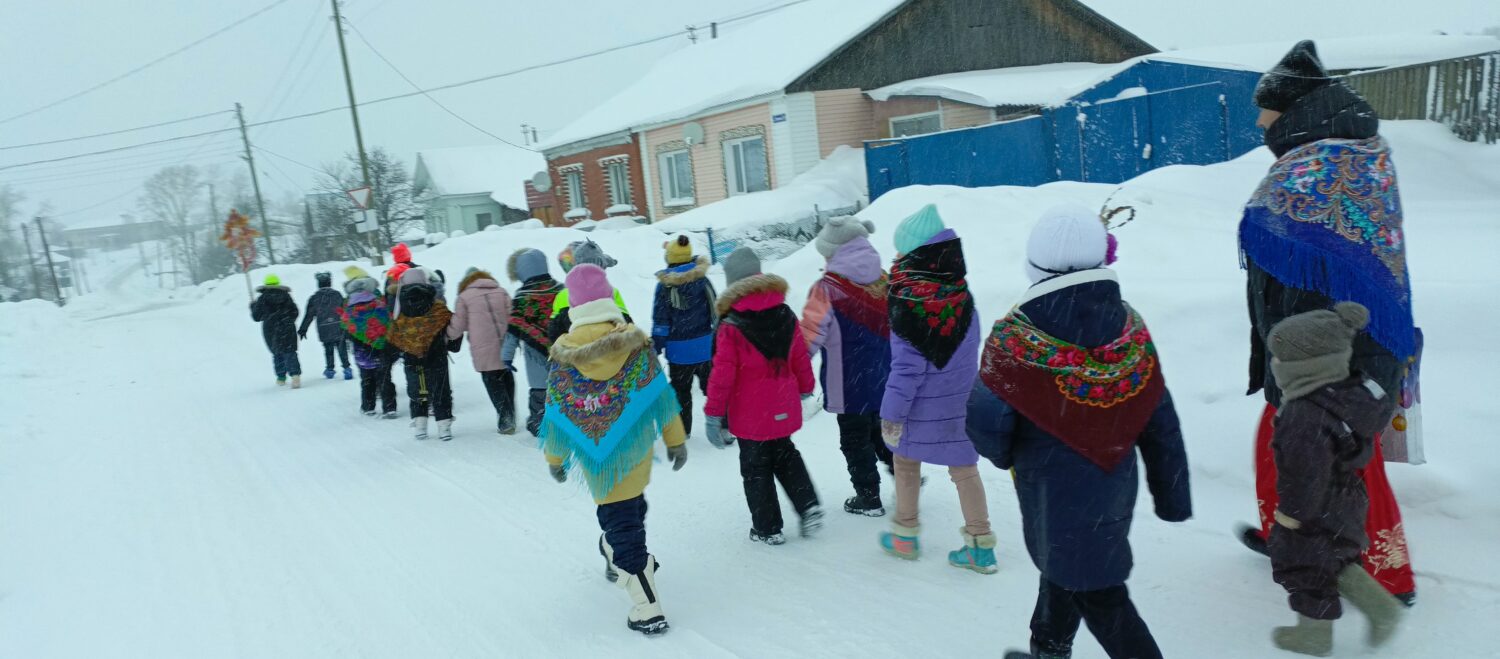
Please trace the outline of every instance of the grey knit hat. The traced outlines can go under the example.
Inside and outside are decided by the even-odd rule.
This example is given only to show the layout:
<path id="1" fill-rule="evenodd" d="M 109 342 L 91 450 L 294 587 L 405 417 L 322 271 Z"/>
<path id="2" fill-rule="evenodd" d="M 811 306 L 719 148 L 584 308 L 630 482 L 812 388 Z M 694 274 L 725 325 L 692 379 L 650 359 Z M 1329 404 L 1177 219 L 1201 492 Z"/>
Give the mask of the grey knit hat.
<path id="1" fill-rule="evenodd" d="M 584 264 L 593 264 L 605 269 L 616 266 L 618 262 L 612 257 L 605 253 L 601 246 L 591 240 L 586 240 L 573 250 L 574 267 Z"/>
<path id="2" fill-rule="evenodd" d="M 1285 400 L 1303 397 L 1325 386 L 1349 378 L 1354 338 L 1368 324 L 1369 312 L 1365 306 L 1351 302 L 1340 302 L 1331 310 L 1319 310 L 1295 315 L 1280 322 L 1269 332 L 1266 343 L 1273 357 L 1271 369 Z"/>
<path id="3" fill-rule="evenodd" d="M 751 248 L 743 246 L 733 251 L 724 261 L 724 270 L 726 286 L 732 285 L 742 279 L 762 273 L 761 262 L 758 256 Z"/>
<path id="4" fill-rule="evenodd" d="M 867 237 L 875 232 L 875 225 L 867 220 L 861 220 L 853 216 L 840 216 L 829 219 L 818 235 L 815 240 L 815 248 L 827 259 L 831 259 L 840 247 L 855 239 Z"/>
<path id="5" fill-rule="evenodd" d="M 509 260 L 508 269 L 511 279 L 523 282 L 536 276 L 548 274 L 548 266 L 546 254 L 534 248 L 522 248 L 513 253 Z"/>

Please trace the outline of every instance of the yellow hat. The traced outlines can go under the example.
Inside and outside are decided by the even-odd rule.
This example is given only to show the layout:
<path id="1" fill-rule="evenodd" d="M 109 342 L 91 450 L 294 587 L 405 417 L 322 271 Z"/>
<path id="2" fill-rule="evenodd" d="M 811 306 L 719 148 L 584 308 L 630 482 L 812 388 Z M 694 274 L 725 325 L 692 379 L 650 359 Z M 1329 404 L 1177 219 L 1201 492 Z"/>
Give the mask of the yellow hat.
<path id="1" fill-rule="evenodd" d="M 693 260 L 693 253 L 691 243 L 689 237 L 684 234 L 679 234 L 675 239 L 671 240 L 664 244 L 666 252 L 666 260 L 669 265 L 675 265 L 687 263 Z"/>
<path id="2" fill-rule="evenodd" d="M 353 280 L 369 277 L 368 273 L 358 266 L 350 265 L 343 270 L 343 273 L 348 280 Z"/>

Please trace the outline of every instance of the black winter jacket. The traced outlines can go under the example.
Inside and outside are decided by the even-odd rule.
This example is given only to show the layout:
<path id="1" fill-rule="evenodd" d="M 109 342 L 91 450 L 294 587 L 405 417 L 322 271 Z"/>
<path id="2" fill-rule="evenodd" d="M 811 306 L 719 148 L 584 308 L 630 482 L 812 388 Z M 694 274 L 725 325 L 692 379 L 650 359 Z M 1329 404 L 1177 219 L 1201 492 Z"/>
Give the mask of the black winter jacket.
<path id="1" fill-rule="evenodd" d="M 336 311 L 345 305 L 345 297 L 332 287 L 322 287 L 309 298 L 299 330 L 299 334 L 305 334 L 312 323 L 316 320 L 319 340 L 324 343 L 333 343 L 341 340 L 344 335 Z"/>
<path id="2" fill-rule="evenodd" d="M 269 351 L 274 354 L 279 354 L 297 351 L 298 343 L 296 320 L 299 312 L 297 306 L 290 296 L 290 289 L 283 286 L 263 286 L 257 289 L 261 295 L 250 305 L 252 320 L 262 323 L 263 336 Z"/>

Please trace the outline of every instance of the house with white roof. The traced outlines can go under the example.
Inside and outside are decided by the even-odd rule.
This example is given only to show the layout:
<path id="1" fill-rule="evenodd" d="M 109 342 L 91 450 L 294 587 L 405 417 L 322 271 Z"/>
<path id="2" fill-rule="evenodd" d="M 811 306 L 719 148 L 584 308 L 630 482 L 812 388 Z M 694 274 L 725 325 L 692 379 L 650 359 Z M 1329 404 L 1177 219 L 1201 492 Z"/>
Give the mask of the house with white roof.
<path id="1" fill-rule="evenodd" d="M 775 188 L 809 169 L 841 145 L 860 147 L 865 140 L 878 138 L 893 117 L 878 123 L 874 103 L 863 91 L 906 80 L 947 73 L 1070 62 L 1118 62 L 1155 51 L 1152 47 L 1074 0 L 812 0 L 715 26 L 710 33 L 660 60 L 636 82 L 547 139 L 543 146 L 553 187 L 567 223 L 636 213 L 656 220 L 726 198 Z M 980 110 L 971 120 L 992 121 L 993 113 Z"/>
<path id="2" fill-rule="evenodd" d="M 498 145 L 431 149 L 418 152 L 413 179 L 413 189 L 416 200 L 424 206 L 427 233 L 451 233 L 458 230 L 470 233 L 482 230 L 489 226 L 510 224 L 530 218 L 526 182 L 547 166 L 538 153 L 502 144 Z"/>

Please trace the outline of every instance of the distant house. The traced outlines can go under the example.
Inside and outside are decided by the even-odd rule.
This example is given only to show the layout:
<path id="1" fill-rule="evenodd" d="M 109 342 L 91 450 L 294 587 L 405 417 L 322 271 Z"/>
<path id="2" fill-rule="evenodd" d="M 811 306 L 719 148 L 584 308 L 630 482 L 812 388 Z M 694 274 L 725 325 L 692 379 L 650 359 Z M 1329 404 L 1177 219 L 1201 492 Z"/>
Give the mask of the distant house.
<path id="1" fill-rule="evenodd" d="M 480 231 L 491 225 L 504 225 L 526 220 L 530 215 L 525 182 L 547 166 L 538 154 L 506 145 L 497 145 L 423 150 L 418 152 L 412 190 L 425 210 L 424 215 L 427 233 L 449 233 L 459 230 L 469 233 Z"/>
<path id="2" fill-rule="evenodd" d="M 64 228 L 62 232 L 64 242 L 78 249 L 96 249 L 108 251 L 120 249 L 140 243 L 160 240 L 168 237 L 168 229 L 162 221 L 150 221 L 130 223 L 122 223 L 112 220 L 102 221 L 77 223 Z"/>
<path id="3" fill-rule="evenodd" d="M 840 145 L 859 146 L 866 140 L 943 125 L 986 123 L 996 118 L 990 107 L 934 110 L 924 103 L 903 115 L 877 115 L 875 102 L 862 92 L 905 80 L 945 73 L 1079 61 L 1118 62 L 1156 50 L 1075 0 L 812 0 L 724 26 L 659 61 L 635 83 L 549 138 L 543 148 L 558 199 L 568 221 L 640 212 L 654 220 L 733 196 L 774 188 L 805 172 Z"/>

